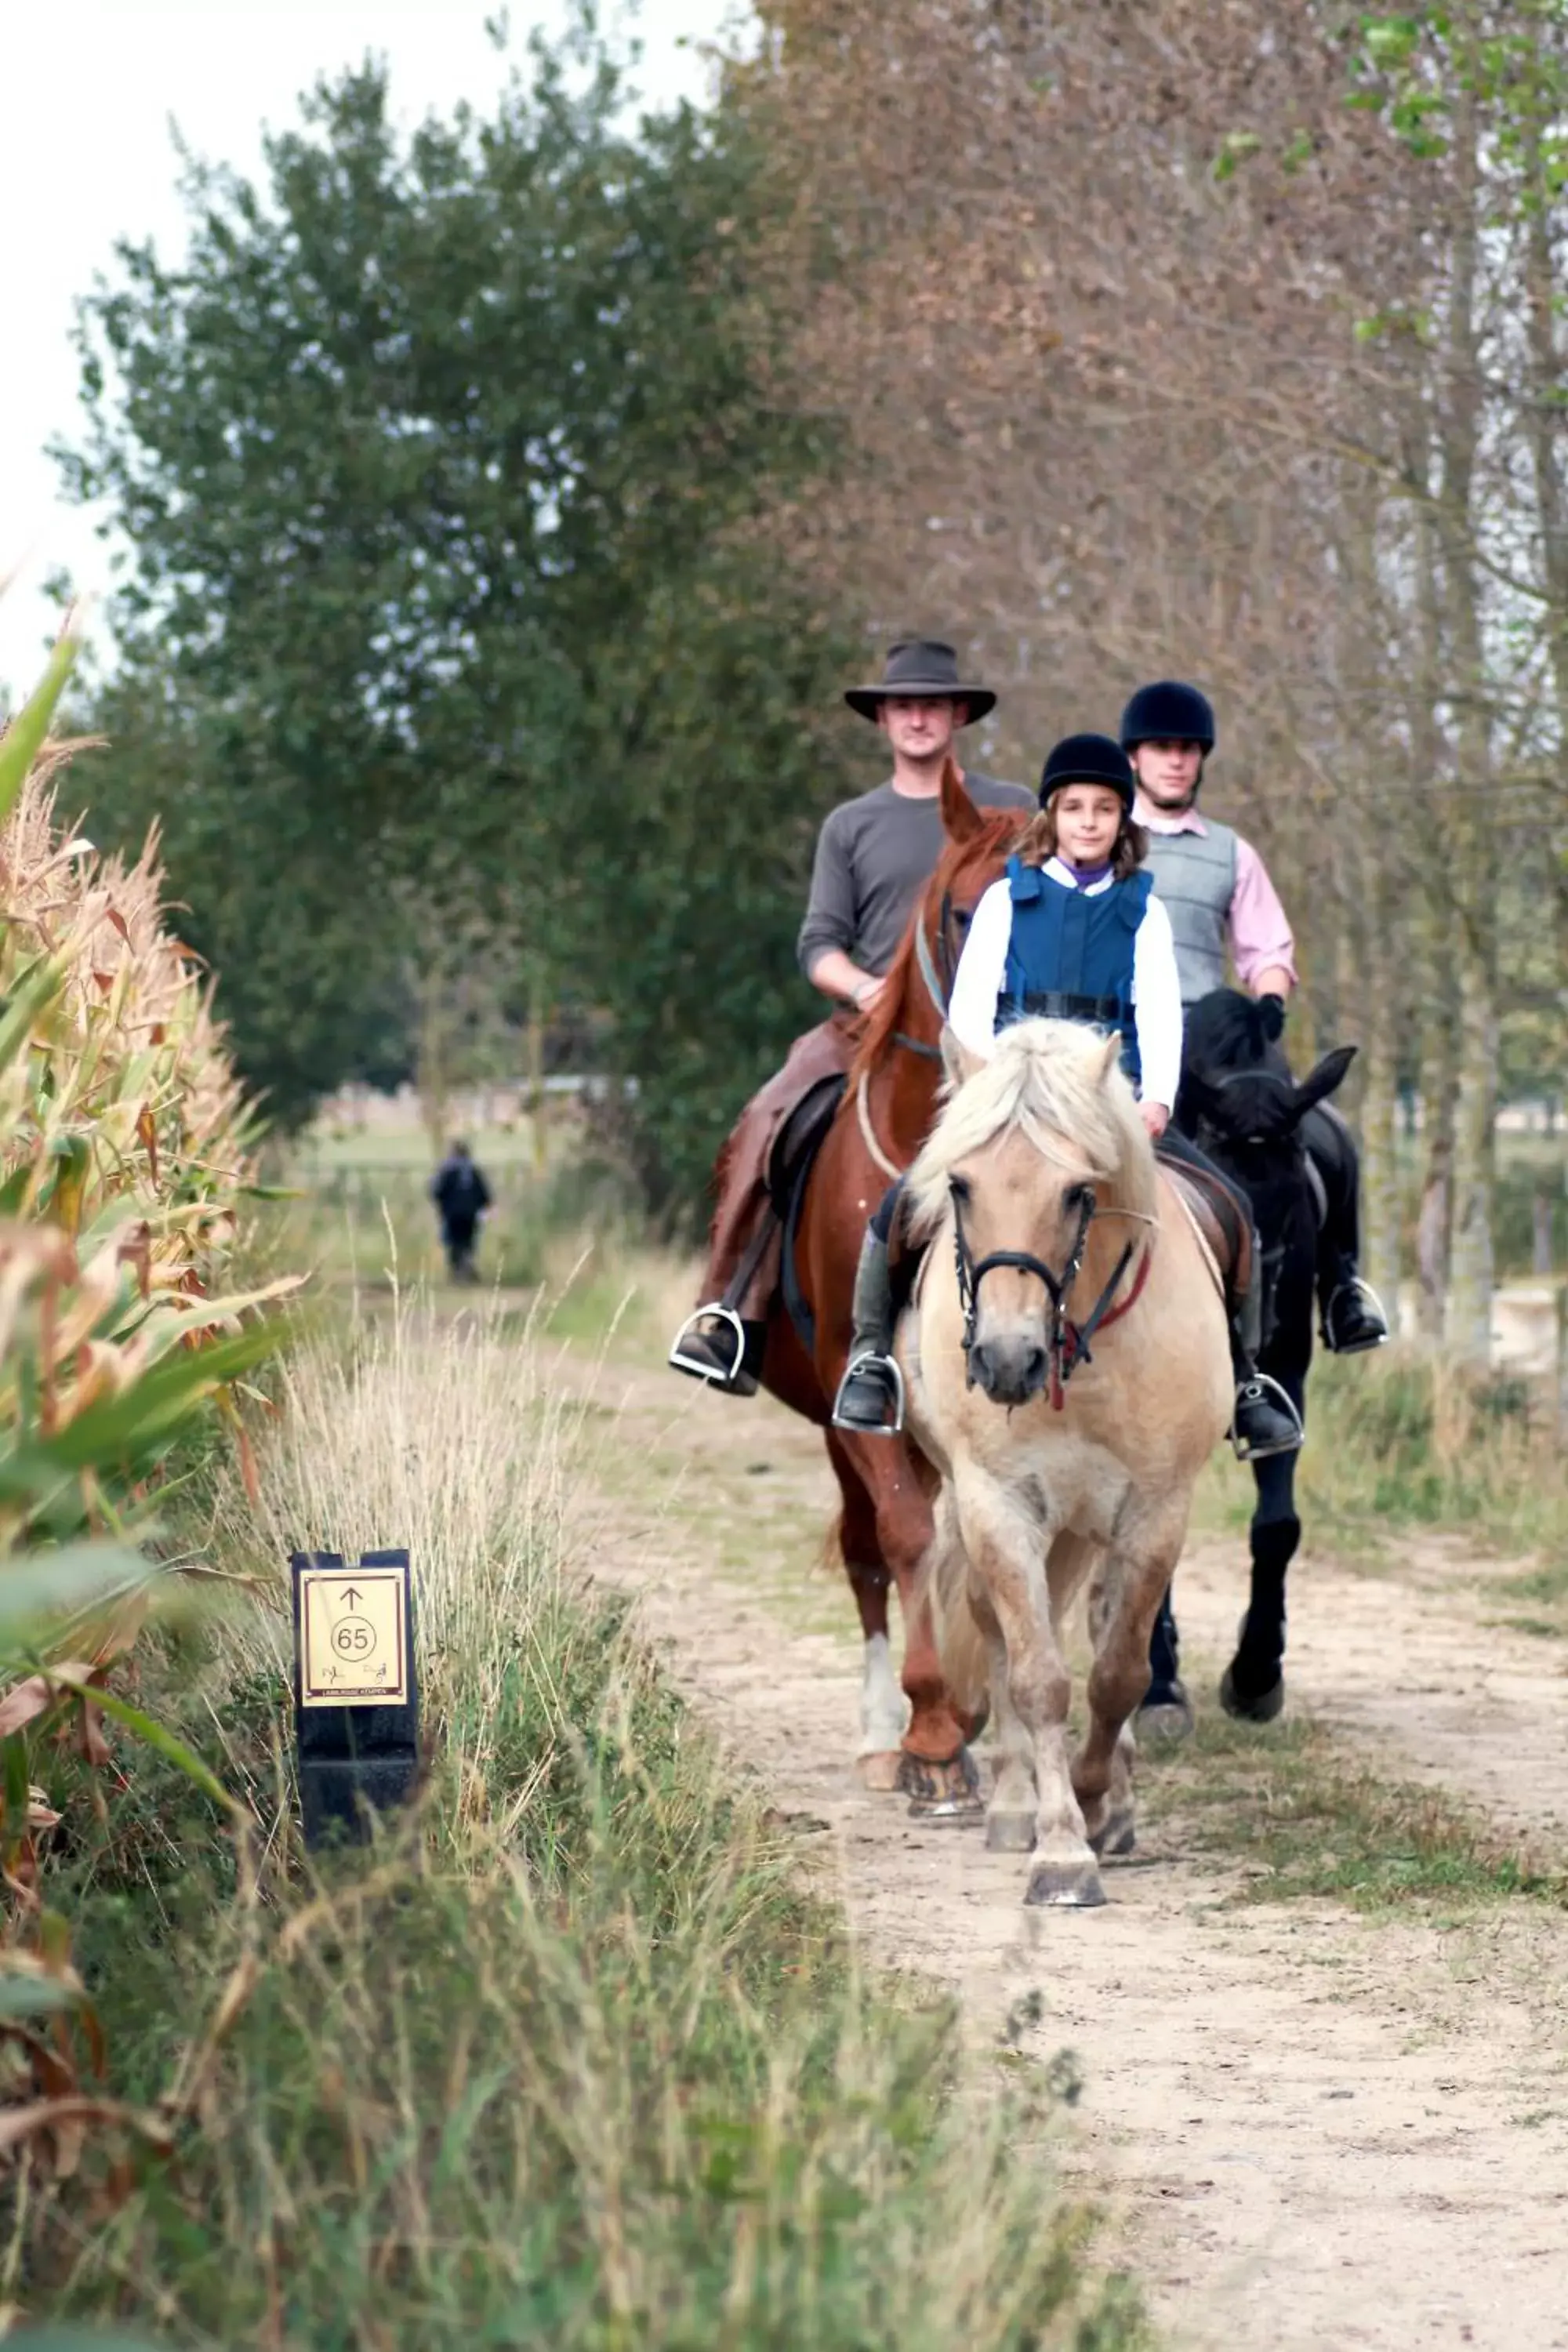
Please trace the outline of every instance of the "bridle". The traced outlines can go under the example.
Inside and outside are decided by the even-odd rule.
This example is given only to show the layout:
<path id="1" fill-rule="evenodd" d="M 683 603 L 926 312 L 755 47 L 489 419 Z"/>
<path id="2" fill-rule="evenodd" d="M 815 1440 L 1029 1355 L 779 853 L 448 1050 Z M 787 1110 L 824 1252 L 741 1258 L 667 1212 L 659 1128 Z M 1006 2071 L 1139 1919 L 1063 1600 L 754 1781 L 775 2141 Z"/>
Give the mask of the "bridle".
<path id="1" fill-rule="evenodd" d="M 1007 1267 L 1038 1278 L 1051 1301 L 1047 1341 L 1050 1402 L 1055 1411 L 1064 1410 L 1066 1382 L 1079 1364 L 1091 1362 L 1090 1339 L 1131 1309 L 1145 1285 L 1153 1250 L 1145 1251 L 1131 1290 L 1118 1305 L 1110 1304 L 1132 1260 L 1137 1242 L 1128 1241 L 1089 1316 L 1076 1324 L 1066 1317 L 1067 1299 L 1082 1267 L 1089 1230 L 1099 1211 L 1092 1187 L 1083 1186 L 1077 1228 L 1068 1258 L 1058 1273 L 1032 1252 L 1006 1250 L 994 1252 L 975 1262 L 963 1228 L 962 1194 L 955 1181 L 949 1186 L 953 1217 L 957 1287 L 964 1318 L 963 1340 L 968 1386 L 976 1384 L 969 1356 L 975 1341 L 979 1286 L 987 1273 Z M 1103 1213 L 1133 1216 L 1152 1225 L 1155 1221 L 1133 1211 L 1108 1210 Z"/>

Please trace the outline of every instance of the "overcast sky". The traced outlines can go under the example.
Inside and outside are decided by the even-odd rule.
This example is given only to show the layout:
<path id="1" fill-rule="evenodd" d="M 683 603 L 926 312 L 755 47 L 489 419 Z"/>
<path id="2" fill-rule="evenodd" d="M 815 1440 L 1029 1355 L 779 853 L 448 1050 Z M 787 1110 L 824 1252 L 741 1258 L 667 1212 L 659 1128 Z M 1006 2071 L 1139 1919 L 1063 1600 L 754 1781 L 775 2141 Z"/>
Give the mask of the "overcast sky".
<path id="1" fill-rule="evenodd" d="M 484 32 L 497 0 L 79 0 L 62 9 L 0 0 L 0 89 L 5 95 L 0 164 L 0 577 L 22 568 L 0 604 L 0 698 L 34 681 L 52 622 L 40 583 L 62 563 L 86 590 L 104 585 L 108 555 L 87 518 L 58 499 L 56 470 L 41 453 L 50 437 L 77 430 L 77 364 L 69 340 L 73 301 L 110 263 L 116 238 L 153 236 L 164 252 L 178 252 L 184 237 L 170 121 L 197 153 L 253 173 L 259 168 L 261 131 L 291 121 L 299 92 L 373 50 L 388 58 L 394 107 L 405 121 L 464 98 L 483 104 L 501 87 L 508 67 Z M 636 17 L 646 54 L 638 85 L 650 101 L 705 94 L 709 78 L 699 50 L 738 15 L 734 0 L 642 0 Z M 534 23 L 560 25 L 563 0 L 518 0 L 509 12 L 515 52 Z"/>

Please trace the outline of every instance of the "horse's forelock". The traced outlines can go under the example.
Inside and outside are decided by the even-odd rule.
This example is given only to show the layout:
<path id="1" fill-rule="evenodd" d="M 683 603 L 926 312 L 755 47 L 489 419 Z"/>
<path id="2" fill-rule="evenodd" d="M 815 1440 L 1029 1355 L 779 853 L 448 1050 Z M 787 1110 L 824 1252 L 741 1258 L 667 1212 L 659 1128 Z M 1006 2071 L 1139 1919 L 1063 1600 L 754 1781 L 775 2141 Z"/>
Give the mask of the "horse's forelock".
<path id="1" fill-rule="evenodd" d="M 1009 1129 L 1021 1127 L 1043 1155 L 1074 1170 L 1083 1161 L 1094 1181 L 1116 1185 L 1121 1205 L 1152 1214 L 1154 1208 L 1155 1168 L 1131 1090 L 1118 1073 L 1105 1076 L 1101 1048 L 1074 1024 L 1036 1020 L 1013 1024 L 1001 1034 L 994 1055 L 955 1091 L 907 1179 L 914 1229 L 931 1232 L 945 1210 L 951 1176 L 958 1166 Z M 1064 1157 L 1064 1143 L 1079 1157 Z"/>
<path id="2" fill-rule="evenodd" d="M 1265 1062 L 1269 1043 L 1264 1031 L 1262 1007 L 1257 1000 L 1231 988 L 1215 989 L 1189 1008 L 1184 1016 L 1184 1043 L 1187 1056 L 1194 1067 L 1228 1071 Z"/>

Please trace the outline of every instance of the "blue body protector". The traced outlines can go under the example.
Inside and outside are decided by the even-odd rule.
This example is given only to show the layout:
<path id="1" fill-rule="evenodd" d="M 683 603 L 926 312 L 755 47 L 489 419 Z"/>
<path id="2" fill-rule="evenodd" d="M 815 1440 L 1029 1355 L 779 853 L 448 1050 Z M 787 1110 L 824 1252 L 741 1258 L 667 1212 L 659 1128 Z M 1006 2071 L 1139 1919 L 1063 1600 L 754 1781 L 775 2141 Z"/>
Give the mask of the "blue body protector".
<path id="1" fill-rule="evenodd" d="M 1013 856 L 1005 867 L 1012 902 L 1012 926 L 1005 976 L 997 1005 L 996 1029 L 1030 1016 L 1073 1020 L 1122 1035 L 1121 1068 L 1135 1086 L 1142 1075 L 1132 998 L 1135 941 L 1152 891 L 1152 876 L 1141 870 L 1093 895 L 1066 887 Z"/>

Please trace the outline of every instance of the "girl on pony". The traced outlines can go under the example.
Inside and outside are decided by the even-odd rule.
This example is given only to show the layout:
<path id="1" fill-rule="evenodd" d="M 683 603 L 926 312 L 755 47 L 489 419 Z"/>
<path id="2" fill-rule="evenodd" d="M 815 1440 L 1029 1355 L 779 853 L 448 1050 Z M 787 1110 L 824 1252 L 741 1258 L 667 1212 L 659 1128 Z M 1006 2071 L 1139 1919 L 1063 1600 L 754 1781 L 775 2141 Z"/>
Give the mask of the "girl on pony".
<path id="1" fill-rule="evenodd" d="M 1001 880 L 988 889 L 976 908 L 952 989 L 948 1024 L 966 1052 L 988 1059 L 998 1030 L 1023 1017 L 1065 1019 L 1122 1034 L 1122 1067 L 1137 1091 L 1143 1125 L 1170 1158 L 1194 1165 L 1234 1197 L 1234 1188 L 1170 1122 L 1182 1071 L 1182 1001 L 1170 919 L 1142 866 L 1149 837 L 1132 817 L 1135 779 L 1128 756 L 1109 737 L 1080 733 L 1059 741 L 1046 759 L 1039 810 Z M 855 1286 L 851 1354 L 832 1412 L 835 1425 L 862 1433 L 895 1434 L 901 1424 L 901 1380 L 890 1355 L 894 1312 L 888 1250 L 901 1199 L 901 1181 L 890 1188 L 868 1225 Z M 1301 1424 L 1284 1391 L 1255 1368 L 1243 1327 L 1257 1327 L 1261 1256 L 1254 1242 L 1250 1294 L 1227 1299 L 1237 1394 L 1231 1441 L 1246 1460 L 1291 1450 L 1301 1444 Z"/>

